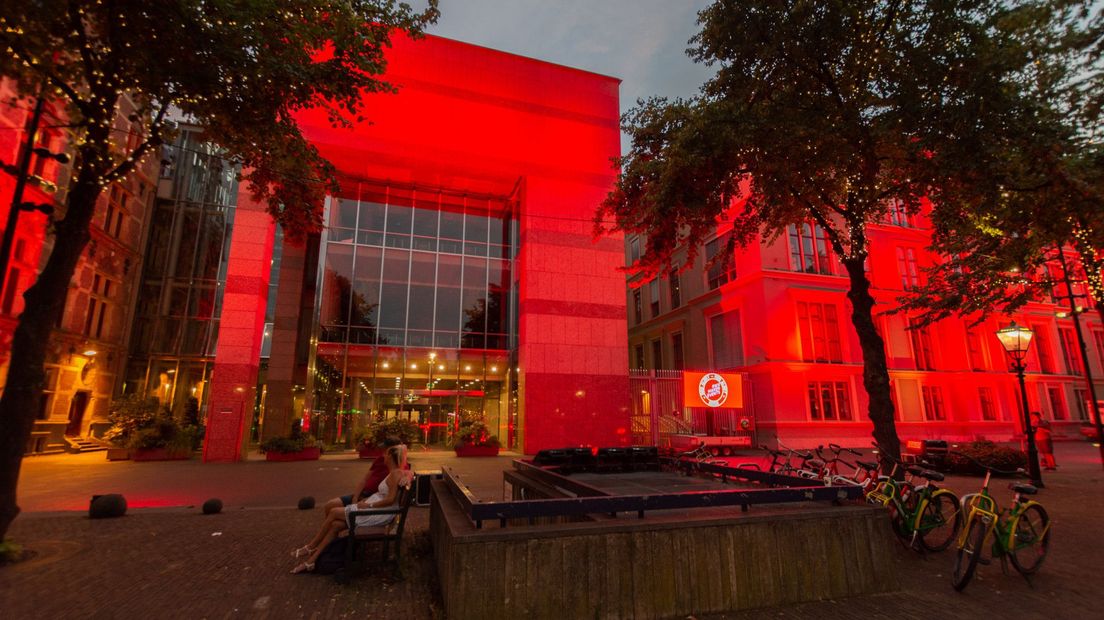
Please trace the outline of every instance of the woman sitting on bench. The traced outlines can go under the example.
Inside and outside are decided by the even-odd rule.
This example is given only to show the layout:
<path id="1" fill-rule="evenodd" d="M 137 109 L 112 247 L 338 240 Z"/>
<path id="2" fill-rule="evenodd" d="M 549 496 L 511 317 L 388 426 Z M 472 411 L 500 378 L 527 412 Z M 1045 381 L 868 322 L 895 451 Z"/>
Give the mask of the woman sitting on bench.
<path id="1" fill-rule="evenodd" d="M 341 508 L 332 508 L 320 530 L 308 544 L 293 551 L 291 555 L 296 558 L 307 556 L 305 561 L 296 566 L 291 572 L 294 574 L 313 571 L 318 557 L 328 544 L 340 535 L 344 535 L 348 529 L 347 513 L 363 509 L 387 507 L 395 504 L 399 496 L 399 488 L 409 485 L 413 476 L 407 467 L 407 449 L 404 444 L 388 448 L 386 462 L 388 469 L 388 475 L 380 484 L 376 493 L 360 501 Z M 355 521 L 357 527 L 386 525 L 394 518 L 393 514 L 357 516 Z"/>

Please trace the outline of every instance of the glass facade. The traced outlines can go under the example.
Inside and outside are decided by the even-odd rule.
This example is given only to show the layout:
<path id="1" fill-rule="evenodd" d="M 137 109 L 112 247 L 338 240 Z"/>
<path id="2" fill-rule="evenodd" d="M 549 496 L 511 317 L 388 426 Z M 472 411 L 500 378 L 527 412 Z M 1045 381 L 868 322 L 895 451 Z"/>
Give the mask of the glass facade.
<path id="1" fill-rule="evenodd" d="M 427 444 L 445 443 L 460 420 L 482 418 L 505 446 L 513 443 L 515 423 L 510 393 L 514 389 L 516 292 L 514 261 L 517 247 L 516 202 L 504 197 L 475 197 L 414 188 L 361 183 L 351 187 L 349 194 L 329 200 L 319 260 L 319 287 L 317 293 L 317 338 L 308 381 L 311 432 L 332 443 L 351 442 L 370 417 L 418 422 Z"/>
<path id="2" fill-rule="evenodd" d="M 164 148 L 159 195 L 152 214 L 130 348 L 131 352 L 124 389 L 128 393 L 144 393 L 158 398 L 180 416 L 190 398 L 203 408 L 217 340 L 223 288 L 238 188 L 237 167 L 222 158 L 217 148 L 198 139 L 198 132 L 183 128 L 174 144 Z"/>

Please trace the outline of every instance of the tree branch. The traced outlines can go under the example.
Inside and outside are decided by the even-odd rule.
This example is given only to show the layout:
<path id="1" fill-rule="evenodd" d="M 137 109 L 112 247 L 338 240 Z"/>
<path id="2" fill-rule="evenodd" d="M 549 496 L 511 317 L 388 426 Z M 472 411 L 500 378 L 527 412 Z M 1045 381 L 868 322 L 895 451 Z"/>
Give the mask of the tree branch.
<path id="1" fill-rule="evenodd" d="M 163 141 L 161 132 L 164 125 L 164 117 L 171 104 L 171 101 L 164 101 L 150 125 L 150 132 L 146 139 L 141 143 L 117 166 L 105 175 L 106 180 L 113 181 L 123 178 L 135 167 L 140 160 L 152 147 L 160 145 Z"/>

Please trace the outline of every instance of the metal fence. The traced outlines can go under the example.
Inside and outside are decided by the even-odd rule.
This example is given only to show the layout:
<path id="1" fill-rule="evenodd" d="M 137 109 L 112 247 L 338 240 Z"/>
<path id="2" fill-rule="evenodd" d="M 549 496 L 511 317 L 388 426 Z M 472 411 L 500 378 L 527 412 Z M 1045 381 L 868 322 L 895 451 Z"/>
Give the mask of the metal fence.
<path id="1" fill-rule="evenodd" d="M 637 445 L 655 445 L 661 447 L 670 447 L 672 435 L 686 435 L 728 437 L 752 435 L 754 431 L 754 409 L 748 375 L 744 373 L 728 373 L 742 376 L 743 402 L 744 406 L 740 409 L 712 409 L 700 407 L 686 407 L 683 396 L 683 372 L 678 370 L 630 370 L 630 394 L 632 402 L 631 421 L 632 442 Z M 749 421 L 748 429 L 741 423 L 745 420 Z"/>

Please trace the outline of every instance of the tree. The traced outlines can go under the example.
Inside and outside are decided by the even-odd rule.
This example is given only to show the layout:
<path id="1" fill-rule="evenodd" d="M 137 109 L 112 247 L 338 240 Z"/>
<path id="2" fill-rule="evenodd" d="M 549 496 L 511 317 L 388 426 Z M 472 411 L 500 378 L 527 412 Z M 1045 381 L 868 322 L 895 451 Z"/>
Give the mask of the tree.
<path id="1" fill-rule="evenodd" d="M 43 366 L 49 334 L 63 308 L 67 287 L 87 241 L 96 201 L 105 186 L 123 178 L 160 145 L 171 128 L 170 109 L 197 123 L 241 165 L 254 198 L 266 201 L 270 212 L 291 236 L 320 228 L 321 197 L 336 186 L 334 169 L 301 134 L 293 118 L 295 111 L 312 106 L 324 106 L 333 124 L 347 124 L 362 113 L 362 92 L 389 92 L 395 89 L 380 78 L 385 68 L 383 52 L 396 30 L 416 36 L 438 17 L 436 0 L 420 13 L 392 0 L 293 0 L 241 2 L 233 0 L 96 0 L 26 0 L 5 3 L 0 13 L 0 72 L 15 77 L 26 93 L 40 93 L 63 102 L 72 125 L 76 155 L 63 216 L 52 223 L 53 247 L 35 283 L 26 291 L 24 311 L 14 334 L 8 378 L 0 403 L 0 540 L 18 513 L 16 490 L 23 449 L 29 436 L 44 378 Z M 129 131 L 116 130 L 117 104 L 124 92 L 140 103 Z"/>
<path id="2" fill-rule="evenodd" d="M 645 253 L 633 267 L 651 276 L 669 269 L 675 250 L 688 247 L 688 263 L 722 217 L 732 219 L 733 233 L 728 249 L 747 243 L 760 233 L 770 238 L 810 221 L 819 227 L 847 272 L 852 322 L 862 348 L 864 381 L 875 440 L 894 457 L 899 454 L 884 346 L 873 319 L 875 303 L 865 271 L 869 223 L 883 221 L 891 206 L 916 213 L 926 199 L 953 201 L 977 182 L 977 169 L 968 165 L 985 136 L 999 134 L 1019 105 L 1018 73 L 1031 62 L 1027 51 L 1004 25 L 1027 7 L 986 0 L 916 1 L 790 0 L 718 0 L 699 14 L 700 32 L 690 42 L 692 59 L 719 68 L 697 97 L 673 102 L 662 99 L 643 101 L 622 120 L 633 141 L 616 186 L 597 213 L 597 227 L 611 215 L 618 229 L 647 237 Z"/>
<path id="3" fill-rule="evenodd" d="M 1036 3 L 1034 16 L 1011 24 L 1010 33 L 1031 49 L 1031 70 L 1022 74 L 1023 99 L 1016 118 L 980 152 L 999 152 L 1000 157 L 978 157 L 971 164 L 978 176 L 987 180 L 959 193 L 962 199 L 933 212 L 933 248 L 946 259 L 926 270 L 926 282 L 903 299 L 902 309 L 918 311 L 922 323 L 929 323 L 958 313 L 982 317 L 993 311 L 1012 312 L 1058 288 L 1063 297 L 1064 270 L 1067 266 L 1104 317 L 1104 146 L 1099 142 L 1104 126 L 1101 104 L 1104 100 L 1104 63 L 1099 52 L 1104 48 L 1104 11 L 1087 3 L 1055 0 Z"/>

